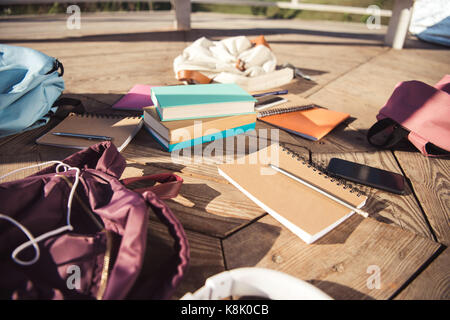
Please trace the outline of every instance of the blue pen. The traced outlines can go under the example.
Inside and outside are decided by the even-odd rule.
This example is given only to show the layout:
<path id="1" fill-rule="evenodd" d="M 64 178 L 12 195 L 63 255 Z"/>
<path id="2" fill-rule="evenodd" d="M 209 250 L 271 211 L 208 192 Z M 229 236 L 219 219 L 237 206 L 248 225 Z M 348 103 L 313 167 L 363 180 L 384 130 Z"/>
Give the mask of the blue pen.
<path id="1" fill-rule="evenodd" d="M 254 97 L 260 97 L 270 95 L 280 95 L 287 94 L 288 92 L 288 90 L 280 90 L 282 91 L 277 91 L 261 93 L 252 95 Z"/>
<path id="2" fill-rule="evenodd" d="M 92 135 L 86 134 L 67 133 L 63 132 L 54 132 L 51 134 L 64 137 L 68 137 L 81 138 L 91 140 L 102 140 L 111 141 L 112 139 L 111 137 L 107 136 Z"/>

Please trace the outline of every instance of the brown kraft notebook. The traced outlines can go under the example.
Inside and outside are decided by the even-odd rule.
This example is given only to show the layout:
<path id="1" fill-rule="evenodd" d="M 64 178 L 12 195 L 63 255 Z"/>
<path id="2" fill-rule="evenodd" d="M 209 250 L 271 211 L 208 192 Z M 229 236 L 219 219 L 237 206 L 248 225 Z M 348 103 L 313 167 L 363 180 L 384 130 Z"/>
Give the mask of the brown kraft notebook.
<path id="1" fill-rule="evenodd" d="M 277 171 L 268 166 L 272 164 L 289 172 L 357 208 L 361 208 L 368 198 L 353 189 L 345 188 L 300 157 L 281 147 L 273 146 L 248 155 L 234 163 L 218 165 L 219 173 L 259 206 L 265 210 L 286 227 L 307 243 L 312 243 L 333 229 L 353 214 L 354 212 L 341 204 Z"/>
<path id="2" fill-rule="evenodd" d="M 62 136 L 55 135 L 52 133 L 67 133 L 87 135 L 107 136 L 112 138 L 111 142 L 121 151 L 126 147 L 142 126 L 142 118 L 138 116 L 131 116 L 104 114 L 85 113 L 81 114 L 70 113 L 67 117 L 51 130 L 36 140 L 38 144 L 61 147 L 83 149 L 98 143 L 102 140 L 95 139 L 91 140 L 83 138 Z"/>

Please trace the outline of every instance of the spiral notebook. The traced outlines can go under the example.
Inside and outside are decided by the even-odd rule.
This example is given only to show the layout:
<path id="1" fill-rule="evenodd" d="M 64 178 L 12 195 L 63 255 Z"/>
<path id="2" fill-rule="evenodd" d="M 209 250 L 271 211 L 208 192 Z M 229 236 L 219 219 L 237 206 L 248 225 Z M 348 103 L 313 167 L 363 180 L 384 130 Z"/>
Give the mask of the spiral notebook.
<path id="1" fill-rule="evenodd" d="M 352 215 L 354 212 L 341 204 L 306 186 L 270 168 L 268 164 L 273 164 L 287 171 L 320 188 L 330 194 L 357 208 L 361 208 L 365 204 L 367 197 L 363 195 L 357 190 L 332 178 L 300 156 L 286 148 L 278 147 L 268 147 L 229 164 L 223 164 L 218 166 L 219 173 L 259 206 L 307 243 L 312 243 L 329 232 Z"/>
<path id="2" fill-rule="evenodd" d="M 89 139 L 53 135 L 57 132 L 89 135 L 98 135 L 107 136 L 112 138 L 112 142 L 120 152 L 126 147 L 142 126 L 143 122 L 141 116 L 131 116 L 123 115 L 87 113 L 81 114 L 70 113 L 66 118 L 51 130 L 36 140 L 37 144 L 56 146 L 60 147 L 84 149 L 102 141 L 100 140 L 87 140 Z"/>
<path id="3" fill-rule="evenodd" d="M 342 122 L 350 116 L 349 114 L 331 110 L 317 106 L 313 104 L 308 104 L 292 107 L 282 107 L 260 112 L 258 115 L 258 120 L 262 121 L 294 134 L 298 135 L 304 138 L 314 141 L 320 140 Z"/>

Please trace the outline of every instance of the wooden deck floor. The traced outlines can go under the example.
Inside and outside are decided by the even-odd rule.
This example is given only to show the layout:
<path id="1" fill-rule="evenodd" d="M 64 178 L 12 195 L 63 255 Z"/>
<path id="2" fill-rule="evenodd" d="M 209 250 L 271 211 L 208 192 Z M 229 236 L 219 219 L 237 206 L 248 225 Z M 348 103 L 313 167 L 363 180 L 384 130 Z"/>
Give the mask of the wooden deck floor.
<path id="1" fill-rule="evenodd" d="M 173 298 L 179 297 L 202 286 L 206 278 L 224 270 L 246 266 L 259 266 L 283 271 L 312 283 L 336 299 L 450 299 L 450 251 L 446 248 L 450 243 L 449 213 L 450 203 L 450 160 L 425 158 L 412 149 L 393 151 L 377 151 L 365 142 L 365 131 L 374 123 L 376 113 L 389 97 L 398 82 L 414 79 L 433 84 L 450 71 L 450 50 L 409 38 L 401 52 L 381 45 L 386 29 L 369 30 L 362 24 L 288 20 L 268 20 L 254 17 L 199 13 L 192 15 L 194 29 L 189 32 L 172 31 L 173 13 L 145 13 L 82 14 L 81 30 L 66 29 L 66 16 L 9 17 L 0 19 L 0 42 L 35 48 L 57 58 L 64 64 L 66 89 L 63 95 L 81 99 L 89 110 L 106 110 L 136 83 L 157 84 L 176 84 L 171 61 L 190 43 L 203 35 L 215 39 L 237 35 L 265 35 L 280 64 L 290 62 L 312 77 L 314 81 L 296 80 L 286 86 L 289 91 L 331 109 L 349 112 L 354 120 L 340 127 L 320 142 L 309 142 L 282 132 L 279 139 L 315 161 L 326 161 L 335 156 L 401 173 L 409 178 L 407 195 L 399 196 L 369 188 L 361 187 L 370 197 L 368 208 L 371 217 L 367 219 L 354 216 L 314 244 L 308 246 L 217 174 L 216 164 L 176 164 L 143 129 L 122 153 L 129 164 L 123 176 L 129 176 L 171 171 L 180 175 L 185 181 L 180 196 L 167 202 L 185 227 L 191 245 L 191 261 L 189 270 Z M 49 126 L 0 140 L 0 173 L 46 160 L 62 159 L 75 151 L 35 145 L 34 140 L 50 127 Z M 154 246 L 156 255 L 169 244 L 164 227 L 155 218 L 150 221 L 150 246 Z M 371 289 L 367 286 L 368 268 L 373 264 L 381 269 L 381 289 Z M 258 128 L 268 128 L 259 123 Z"/>

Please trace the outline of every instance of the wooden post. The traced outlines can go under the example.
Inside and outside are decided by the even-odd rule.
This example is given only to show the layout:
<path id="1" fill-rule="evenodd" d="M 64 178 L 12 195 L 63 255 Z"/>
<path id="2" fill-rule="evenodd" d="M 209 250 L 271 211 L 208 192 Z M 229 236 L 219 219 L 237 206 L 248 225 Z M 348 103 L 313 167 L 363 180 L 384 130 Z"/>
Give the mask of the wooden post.
<path id="1" fill-rule="evenodd" d="M 409 26 L 412 14 L 414 0 L 396 0 L 394 6 L 391 18 L 389 24 L 388 31 L 385 37 L 385 44 L 391 46 L 395 49 L 402 49 L 405 41 Z"/>
<path id="2" fill-rule="evenodd" d="M 175 7 L 175 13 L 176 17 L 175 24 L 175 28 L 178 30 L 190 30 L 191 28 L 190 24 L 191 22 L 190 16 L 191 14 L 191 4 L 190 0 L 172 0 L 171 2 Z"/>

